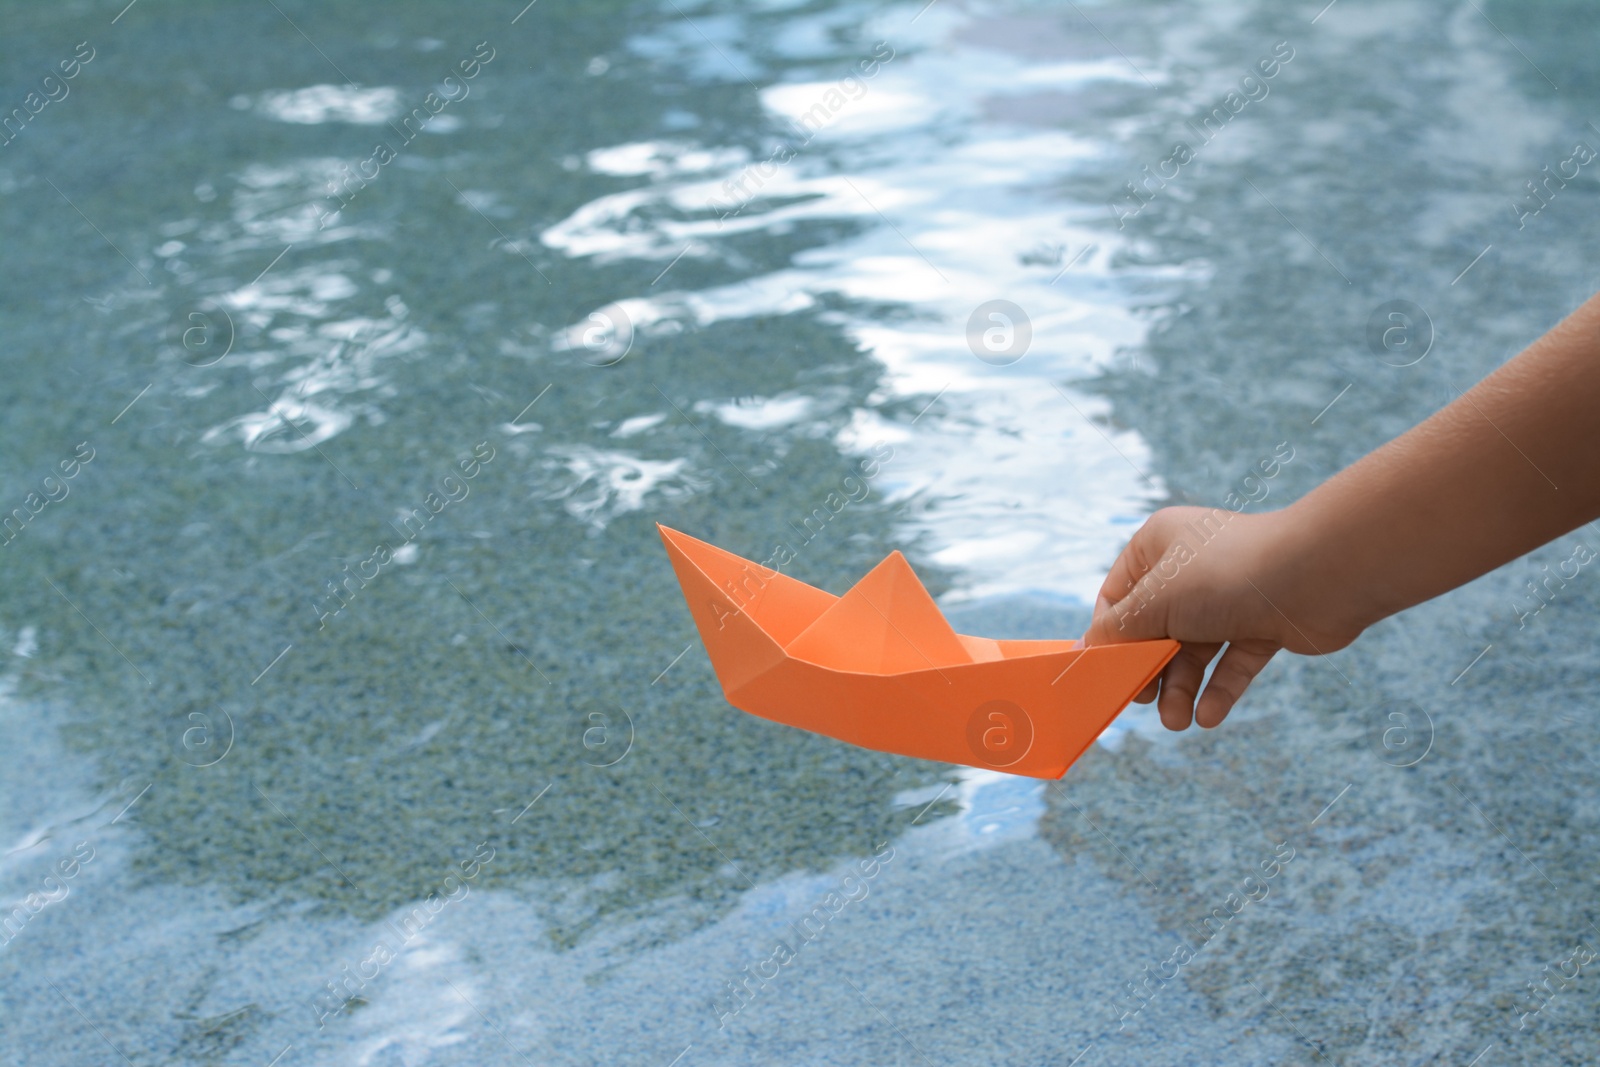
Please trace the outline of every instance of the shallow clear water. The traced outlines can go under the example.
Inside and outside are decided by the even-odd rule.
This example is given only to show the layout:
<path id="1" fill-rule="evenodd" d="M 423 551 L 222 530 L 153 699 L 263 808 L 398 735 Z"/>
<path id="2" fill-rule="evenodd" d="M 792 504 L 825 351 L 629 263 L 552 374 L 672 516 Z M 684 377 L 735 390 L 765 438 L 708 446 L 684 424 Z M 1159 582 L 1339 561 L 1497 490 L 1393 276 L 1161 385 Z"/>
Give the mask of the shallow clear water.
<path id="1" fill-rule="evenodd" d="M 1057 785 L 876 755 L 749 718 L 724 704 L 653 529 L 657 520 L 758 559 L 788 544 L 796 576 L 839 592 L 893 548 L 907 552 L 965 633 L 1074 637 L 1115 550 L 1165 501 L 1276 507 L 1449 400 L 1591 293 L 1597 192 L 1589 168 L 1534 201 L 1525 187 L 1600 138 L 1593 9 L 1573 4 L 813 4 L 193 5 L 148 1 L 0 8 L 0 106 L 18 109 L 0 152 L 3 509 L 23 508 L 0 552 L 0 1047 L 7 1062 L 252 1063 L 1593 1063 L 1596 976 L 1559 977 L 1596 940 L 1595 588 L 1584 574 L 1532 617 L 1525 585 L 1600 533 L 1583 531 L 1366 635 L 1334 658 L 1276 662 L 1222 731 L 1172 736 L 1135 707 Z M 1385 303 L 1423 308 L 1425 328 L 1384 342 Z M 821 929 L 801 925 L 829 897 L 846 901 Z"/>

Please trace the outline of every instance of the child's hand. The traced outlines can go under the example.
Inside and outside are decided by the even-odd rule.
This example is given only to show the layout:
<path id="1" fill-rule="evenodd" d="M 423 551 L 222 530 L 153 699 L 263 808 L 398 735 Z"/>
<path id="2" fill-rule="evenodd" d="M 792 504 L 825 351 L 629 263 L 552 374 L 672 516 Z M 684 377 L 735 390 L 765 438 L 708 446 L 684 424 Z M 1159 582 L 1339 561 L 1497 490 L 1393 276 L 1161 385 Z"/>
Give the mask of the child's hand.
<path id="1" fill-rule="evenodd" d="M 1103 586 L 1085 642 L 1091 644 L 1170 637 L 1184 644 L 1158 680 L 1160 718 L 1172 730 L 1216 726 L 1277 650 L 1317 655 L 1344 648 L 1372 623 L 1457 587 L 1600 516 L 1600 311 L 1598 294 L 1527 349 L 1422 423 L 1367 455 L 1281 511 L 1252 515 L 1195 507 L 1162 509 L 1149 518 L 1117 560 Z M 1222 657 L 1197 704 L 1204 668 L 1221 650 Z M 1156 699 L 1157 682 L 1136 699 Z"/>
<path id="2" fill-rule="evenodd" d="M 1254 515 L 1200 507 L 1171 507 L 1153 513 L 1118 557 L 1101 589 L 1085 642 L 1091 645 L 1169 637 L 1184 643 L 1182 649 L 1136 700 L 1146 704 L 1156 697 L 1163 725 L 1181 731 L 1193 720 L 1206 729 L 1219 725 L 1253 679 L 1282 647 L 1301 654 L 1321 654 L 1345 647 L 1362 631 L 1360 623 L 1338 619 L 1332 607 L 1341 599 L 1315 587 L 1314 563 L 1295 550 L 1296 516 L 1289 510 Z M 1196 703 L 1205 669 L 1219 651 L 1223 653 L 1201 698 Z"/>

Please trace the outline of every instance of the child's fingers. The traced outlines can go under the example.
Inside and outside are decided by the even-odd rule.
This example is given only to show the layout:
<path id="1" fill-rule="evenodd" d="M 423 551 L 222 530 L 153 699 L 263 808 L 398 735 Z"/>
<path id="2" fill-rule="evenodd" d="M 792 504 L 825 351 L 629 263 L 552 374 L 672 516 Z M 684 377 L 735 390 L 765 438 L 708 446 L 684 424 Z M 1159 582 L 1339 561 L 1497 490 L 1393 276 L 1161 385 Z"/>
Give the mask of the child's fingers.
<path id="1" fill-rule="evenodd" d="M 1083 641 L 1087 646 L 1147 639 L 1164 636 L 1165 621 L 1156 610 L 1146 610 L 1143 602 L 1125 595 L 1115 600 L 1107 596 L 1103 587 Z M 1131 573 L 1131 568 L 1122 562 L 1133 550 L 1131 544 L 1113 569 L 1113 576 L 1119 573 Z M 1141 568 L 1139 574 L 1145 573 L 1149 568 Z M 1108 577 L 1107 588 L 1112 580 Z"/>
<path id="2" fill-rule="evenodd" d="M 1221 647 L 1221 643 L 1184 643 L 1163 671 L 1158 706 L 1163 725 L 1174 731 L 1182 731 L 1192 723 L 1195 700 L 1207 665 L 1214 658 Z"/>
<path id="3" fill-rule="evenodd" d="M 1137 639 L 1127 633 L 1126 626 L 1127 620 L 1125 610 L 1120 616 L 1118 610 L 1102 596 L 1097 601 L 1089 625 L 1080 639 L 1083 645 L 1088 646 L 1107 644 Z"/>
<path id="4" fill-rule="evenodd" d="M 1136 532 L 1134 539 L 1129 542 L 1118 555 L 1101 586 L 1097 598 L 1097 607 L 1102 602 L 1108 607 L 1126 596 L 1136 581 L 1149 567 L 1137 556 L 1139 536 Z"/>
<path id="5" fill-rule="evenodd" d="M 1275 643 L 1261 640 L 1246 640 L 1230 643 L 1217 664 L 1195 709 L 1195 722 L 1203 728 L 1210 729 L 1219 725 L 1249 685 L 1280 648 Z"/>
<path id="6" fill-rule="evenodd" d="M 1151 568 L 1151 524 L 1148 519 L 1136 532 L 1116 558 L 1098 593 L 1094 616 L 1095 623 L 1104 623 L 1111 612 L 1111 607 L 1128 595 L 1136 582 Z M 1102 636 L 1108 636 L 1102 624 Z"/>
<path id="7" fill-rule="evenodd" d="M 1139 694 L 1135 696 L 1133 702 L 1143 704 L 1147 704 L 1156 699 L 1159 689 L 1160 677 L 1158 674 L 1157 678 L 1152 680 Z"/>

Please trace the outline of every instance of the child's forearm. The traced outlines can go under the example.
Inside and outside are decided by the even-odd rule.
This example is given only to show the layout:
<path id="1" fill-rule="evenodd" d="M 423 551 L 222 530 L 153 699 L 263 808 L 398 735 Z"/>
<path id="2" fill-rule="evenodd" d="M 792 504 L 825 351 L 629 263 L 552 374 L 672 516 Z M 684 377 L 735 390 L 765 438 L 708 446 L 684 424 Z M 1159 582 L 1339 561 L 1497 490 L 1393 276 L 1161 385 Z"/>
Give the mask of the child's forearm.
<path id="1" fill-rule="evenodd" d="M 1277 568 L 1288 600 L 1325 614 L 1330 604 L 1346 604 L 1353 617 L 1343 620 L 1359 629 L 1475 578 L 1600 515 L 1600 296 L 1594 297 L 1508 363 L 1421 424 L 1353 464 L 1285 510 L 1285 555 Z"/>

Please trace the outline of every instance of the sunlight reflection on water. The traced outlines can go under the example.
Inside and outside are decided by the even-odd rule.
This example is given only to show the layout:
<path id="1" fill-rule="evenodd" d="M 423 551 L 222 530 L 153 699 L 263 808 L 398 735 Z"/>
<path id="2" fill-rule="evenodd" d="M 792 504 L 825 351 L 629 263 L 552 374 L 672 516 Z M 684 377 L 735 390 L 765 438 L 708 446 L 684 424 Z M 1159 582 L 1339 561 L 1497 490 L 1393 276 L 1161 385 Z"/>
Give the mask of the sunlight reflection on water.
<path id="1" fill-rule="evenodd" d="M 760 98 L 793 151 L 752 161 L 742 148 L 654 140 L 591 150 L 586 164 L 597 173 L 646 177 L 647 185 L 598 197 L 543 232 L 542 242 L 568 256 L 604 260 L 731 256 L 731 240 L 744 233 L 778 233 L 808 222 L 849 219 L 859 227 L 852 237 L 800 254 L 788 268 L 709 289 L 653 291 L 619 302 L 644 334 L 677 320 L 702 326 L 732 318 L 787 312 L 843 297 L 842 309 L 826 313 L 888 368 L 882 404 L 903 400 L 924 413 L 912 418 L 860 409 L 839 446 L 858 453 L 876 439 L 902 442 L 892 481 L 897 495 L 924 498 L 907 533 L 929 534 L 932 558 L 960 574 L 950 601 L 1032 588 L 1090 599 L 1129 522 L 1165 494 L 1136 432 L 1101 425 L 1107 405 L 1061 384 L 1108 367 L 1121 349 L 1139 345 L 1149 324 L 1132 311 L 1133 290 L 1199 276 L 1173 267 L 1114 267 L 1119 241 L 1100 225 L 1101 206 L 1073 203 L 1052 193 L 1052 181 L 1102 149 L 1067 132 L 978 121 L 989 101 L 1012 94 L 1080 91 L 1099 82 L 1135 79 L 1126 64 L 1103 59 L 1079 63 L 1007 61 L 933 29 L 931 19 L 918 42 L 928 50 L 881 61 L 869 80 L 807 81 L 768 87 Z M 968 347 L 968 319 L 979 304 L 1000 292 L 1019 302 L 1032 325 L 1032 342 L 1021 361 L 1003 369 L 986 366 Z M 803 41 L 818 28 L 801 15 L 785 32 Z M 906 309 L 891 322 L 867 309 L 887 304 Z"/>

